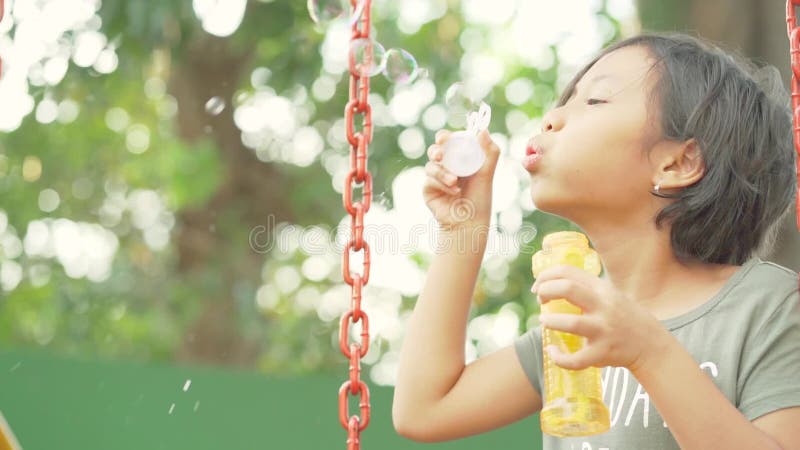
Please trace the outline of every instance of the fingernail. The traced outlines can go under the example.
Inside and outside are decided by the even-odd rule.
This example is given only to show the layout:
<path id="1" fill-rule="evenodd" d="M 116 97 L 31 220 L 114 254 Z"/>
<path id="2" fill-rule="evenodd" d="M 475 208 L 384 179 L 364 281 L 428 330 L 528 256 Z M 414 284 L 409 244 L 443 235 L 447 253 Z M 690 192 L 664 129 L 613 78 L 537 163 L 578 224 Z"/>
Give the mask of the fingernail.
<path id="1" fill-rule="evenodd" d="M 457 179 L 456 175 L 448 174 L 445 178 L 448 183 L 452 183 L 456 181 Z"/>
<path id="2" fill-rule="evenodd" d="M 534 286 L 533 284 L 530 290 L 532 293 L 536 293 L 537 291 L 537 287 L 534 283 Z"/>

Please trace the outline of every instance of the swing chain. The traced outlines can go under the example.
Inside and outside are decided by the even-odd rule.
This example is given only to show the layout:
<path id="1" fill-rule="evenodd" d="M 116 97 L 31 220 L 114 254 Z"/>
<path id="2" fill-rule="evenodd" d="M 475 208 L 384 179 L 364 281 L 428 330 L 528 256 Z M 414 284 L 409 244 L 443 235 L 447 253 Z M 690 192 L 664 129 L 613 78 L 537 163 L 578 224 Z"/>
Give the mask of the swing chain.
<path id="1" fill-rule="evenodd" d="M 340 352 L 349 360 L 349 379 L 342 384 L 339 390 L 339 419 L 342 426 L 347 432 L 347 450 L 360 450 L 360 433 L 369 425 L 370 415 L 369 388 L 361 379 L 361 360 L 369 350 L 369 317 L 361 308 L 363 286 L 368 283 L 370 267 L 370 247 L 364 239 L 364 216 L 370 208 L 372 197 L 372 177 L 367 168 L 368 147 L 372 139 L 372 125 L 371 108 L 368 102 L 369 92 L 369 75 L 362 69 L 354 51 L 349 51 L 349 100 L 344 109 L 346 138 L 351 147 L 350 170 L 345 178 L 343 194 L 343 207 L 351 217 L 351 231 L 350 238 L 343 252 L 342 271 L 344 281 L 351 286 L 351 308 L 341 316 L 339 335 Z M 361 9 L 361 17 L 353 22 L 351 40 L 366 39 L 367 44 L 363 49 L 364 62 L 372 62 L 373 51 L 370 39 L 370 22 L 371 0 L 350 0 L 353 13 Z M 362 273 L 350 272 L 350 255 L 363 251 Z M 349 396 L 359 396 L 360 415 L 349 415 Z M 350 325 L 361 324 L 360 342 L 350 342 Z M 361 198 L 353 202 L 353 190 L 361 189 Z M 360 130 L 356 126 L 357 116 L 361 116 Z"/>
<path id="2" fill-rule="evenodd" d="M 794 127 L 793 131 L 795 151 L 797 152 L 796 166 L 797 170 L 798 190 L 796 193 L 796 213 L 798 230 L 800 231 L 800 28 L 797 23 L 796 18 L 796 7 L 800 5 L 800 0 L 787 0 L 786 7 L 787 29 L 790 45 L 790 61 L 792 73 L 791 80 L 792 115 Z"/>

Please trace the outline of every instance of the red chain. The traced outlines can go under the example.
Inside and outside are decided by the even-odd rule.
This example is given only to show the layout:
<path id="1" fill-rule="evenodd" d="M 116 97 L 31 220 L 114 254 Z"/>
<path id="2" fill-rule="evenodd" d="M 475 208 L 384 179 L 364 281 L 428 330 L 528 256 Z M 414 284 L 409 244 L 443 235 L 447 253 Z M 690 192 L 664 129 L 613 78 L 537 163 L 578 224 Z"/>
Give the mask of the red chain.
<path id="1" fill-rule="evenodd" d="M 794 129 L 794 144 L 797 155 L 796 165 L 797 169 L 798 185 L 798 192 L 796 192 L 796 210 L 798 231 L 800 231 L 800 27 L 797 26 L 795 8 L 796 6 L 800 5 L 800 0 L 787 0 L 786 8 L 787 26 L 787 30 L 790 43 L 790 60 L 792 72 L 791 89 Z"/>
<path id="2" fill-rule="evenodd" d="M 346 177 L 343 193 L 343 205 L 351 217 L 351 232 L 350 239 L 343 253 L 342 273 L 344 281 L 352 287 L 351 308 L 341 316 L 339 340 L 341 353 L 349 360 L 349 379 L 342 384 L 339 390 L 339 420 L 344 429 L 348 431 L 347 450 L 360 450 L 360 433 L 368 426 L 370 417 L 369 389 L 361 379 L 360 361 L 367 354 L 369 343 L 369 322 L 367 314 L 361 309 L 362 287 L 368 283 L 370 267 L 370 248 L 363 238 L 364 216 L 370 208 L 372 195 L 372 178 L 367 168 L 368 146 L 372 139 L 372 127 L 371 108 L 368 102 L 369 88 L 369 76 L 356 59 L 355 52 L 349 52 L 350 83 L 349 88 L 349 100 L 345 108 L 346 137 L 351 146 L 350 171 Z M 370 22 L 371 0 L 350 0 L 353 12 L 357 11 L 359 2 L 364 2 L 362 16 L 352 26 L 351 42 L 360 39 L 370 39 Z M 363 251 L 362 273 L 352 273 L 350 269 L 351 252 Z M 349 396 L 359 396 L 360 415 L 349 415 Z M 350 326 L 361 322 L 360 342 L 350 342 Z M 364 50 L 364 63 L 372 62 L 372 48 L 368 44 Z M 361 199 L 353 202 L 353 189 L 361 186 Z M 358 114 L 362 116 L 360 129 L 356 131 L 355 118 Z"/>

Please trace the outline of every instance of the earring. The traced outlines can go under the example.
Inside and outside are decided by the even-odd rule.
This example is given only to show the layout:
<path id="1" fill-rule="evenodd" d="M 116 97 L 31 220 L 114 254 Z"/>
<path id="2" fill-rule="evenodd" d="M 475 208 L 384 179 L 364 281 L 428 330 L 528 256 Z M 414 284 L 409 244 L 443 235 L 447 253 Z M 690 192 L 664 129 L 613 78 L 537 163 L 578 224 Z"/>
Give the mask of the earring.
<path id="1" fill-rule="evenodd" d="M 660 183 L 654 186 L 654 190 L 657 194 L 659 192 L 660 188 Z"/>

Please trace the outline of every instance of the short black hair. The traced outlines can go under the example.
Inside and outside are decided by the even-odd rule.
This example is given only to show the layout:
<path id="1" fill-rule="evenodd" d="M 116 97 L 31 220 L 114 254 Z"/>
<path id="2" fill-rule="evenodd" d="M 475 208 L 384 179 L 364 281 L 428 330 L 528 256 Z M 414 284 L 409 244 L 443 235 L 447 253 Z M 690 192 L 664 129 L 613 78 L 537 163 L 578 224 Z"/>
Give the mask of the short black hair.
<path id="1" fill-rule="evenodd" d="M 795 152 L 793 148 L 790 97 L 783 86 L 778 70 L 772 65 L 757 65 L 734 52 L 726 51 L 703 39 L 682 33 L 646 32 L 610 45 L 578 72 L 565 88 L 558 105 L 565 105 L 582 76 L 604 55 L 623 47 L 641 46 L 657 60 L 651 68 L 659 74 L 649 95 L 648 115 L 655 120 L 661 139 L 685 142 L 694 137 L 699 146 L 706 169 L 704 176 L 697 182 L 678 191 L 668 193 L 651 191 L 652 195 L 676 200 L 659 211 L 654 221 L 659 229 L 666 220 L 671 224 L 671 244 L 676 258 L 683 262 L 694 261 L 740 265 L 754 255 L 764 256 L 773 248 L 780 222 L 791 209 L 796 188 Z"/>

